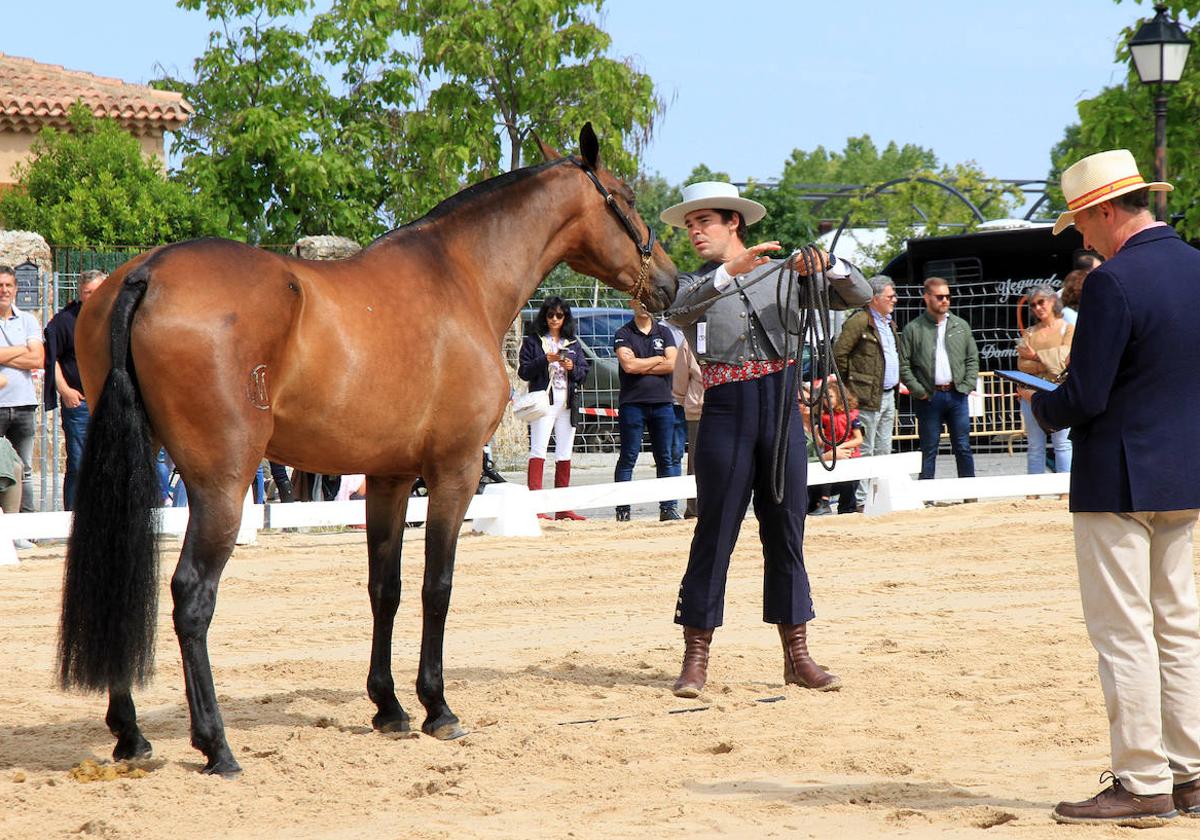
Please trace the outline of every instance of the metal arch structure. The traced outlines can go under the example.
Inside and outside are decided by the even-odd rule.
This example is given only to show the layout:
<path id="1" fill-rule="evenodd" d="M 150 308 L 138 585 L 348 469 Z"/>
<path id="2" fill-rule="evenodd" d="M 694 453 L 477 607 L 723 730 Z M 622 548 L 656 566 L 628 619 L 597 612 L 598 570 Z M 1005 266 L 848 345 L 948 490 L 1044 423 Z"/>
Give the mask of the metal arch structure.
<path id="1" fill-rule="evenodd" d="M 861 197 L 867 199 L 880 194 L 888 188 L 904 183 L 922 183 L 940 188 L 959 199 L 972 213 L 980 224 L 986 220 L 979 208 L 966 196 L 956 188 L 942 181 L 924 176 L 907 176 L 887 181 L 873 188 Z M 831 242 L 829 250 L 831 253 L 835 251 L 838 241 L 849 221 L 852 211 L 847 211 L 843 217 Z M 850 188 L 841 192 L 847 192 L 854 188 Z M 917 212 L 924 217 L 924 213 Z"/>

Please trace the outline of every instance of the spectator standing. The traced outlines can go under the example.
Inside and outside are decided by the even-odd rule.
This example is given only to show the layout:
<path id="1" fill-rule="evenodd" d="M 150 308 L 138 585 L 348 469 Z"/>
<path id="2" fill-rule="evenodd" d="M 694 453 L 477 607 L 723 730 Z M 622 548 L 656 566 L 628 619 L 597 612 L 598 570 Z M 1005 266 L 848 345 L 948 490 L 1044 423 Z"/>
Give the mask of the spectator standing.
<path id="1" fill-rule="evenodd" d="M 678 368 L 682 347 L 686 343 L 684 335 L 681 329 L 665 320 L 660 320 L 661 325 L 670 331 L 676 348 L 675 365 L 672 370 L 672 395 L 675 420 L 672 438 L 671 451 L 672 464 L 674 469 L 674 475 L 681 475 L 683 470 L 683 461 L 688 442 L 688 428 L 686 412 L 683 405 L 684 396 L 676 392 L 674 381 L 674 372 Z"/>
<path id="2" fill-rule="evenodd" d="M 927 310 L 904 327 L 900 344 L 900 378 L 912 395 L 919 426 L 918 431 L 922 460 L 920 479 L 934 478 L 942 424 L 946 426 L 955 458 L 958 477 L 974 477 L 975 471 L 969 436 L 970 426 L 968 395 L 976 386 L 979 370 L 979 355 L 970 327 L 966 321 L 950 312 L 951 293 L 947 281 L 937 276 L 925 280 L 923 298 Z"/>
<path id="3" fill-rule="evenodd" d="M 673 372 L 672 391 L 676 404 L 682 406 L 687 428 L 687 475 L 694 475 L 695 467 L 694 455 L 697 444 L 700 418 L 703 410 L 704 390 L 701 370 L 695 355 L 684 337 L 677 349 L 675 367 Z M 696 498 L 686 499 L 684 519 L 697 518 Z"/>
<path id="4" fill-rule="evenodd" d="M 1058 296 L 1062 306 L 1062 319 L 1072 326 L 1077 323 L 1079 301 L 1082 293 L 1082 286 L 1088 272 L 1080 269 L 1075 269 L 1068 273 L 1064 279 Z"/>
<path id="5" fill-rule="evenodd" d="M 555 439 L 555 488 L 569 486 L 575 427 L 578 422 L 578 387 L 586 377 L 589 363 L 576 336 L 576 326 L 569 304 L 560 297 L 552 295 L 543 301 L 533 322 L 533 334 L 524 336 L 519 355 L 518 375 L 529 384 L 529 391 L 545 390 L 549 392 L 550 412 L 530 424 L 530 450 L 526 483 L 530 490 L 542 489 L 544 463 L 552 432 Z M 585 518 L 572 510 L 557 512 L 553 518 L 580 521 Z M 539 518 L 552 518 L 546 514 L 538 514 Z"/>
<path id="6" fill-rule="evenodd" d="M 91 269 L 80 273 L 78 280 L 78 298 L 70 302 L 53 316 L 45 328 L 45 374 L 43 384 L 44 409 L 48 412 L 58 408 L 65 440 L 66 466 L 63 488 L 64 509 L 73 511 L 78 472 L 86 439 L 89 413 L 78 370 L 74 339 L 76 320 L 82 306 L 108 276 L 102 271 Z"/>
<path id="7" fill-rule="evenodd" d="M 895 398 L 899 380 L 899 335 L 892 316 L 897 298 L 893 283 L 885 274 L 870 279 L 872 297 L 868 305 L 848 318 L 834 346 L 835 363 L 845 385 L 853 394 L 857 402 L 863 437 L 860 454 L 864 456 L 890 454 L 895 417 Z M 869 481 L 859 481 L 855 494 L 857 510 L 861 511 L 865 503 Z"/>
<path id="8" fill-rule="evenodd" d="M 1055 234 L 1072 224 L 1107 260 L 1088 275 L 1069 376 L 1055 392 L 1031 394 L 1033 414 L 1049 429 L 1071 428 L 1075 449 L 1070 494 L 1082 607 L 1089 637 L 1098 654 L 1099 674 L 1108 713 L 1111 749 L 1111 784 L 1090 800 L 1058 803 L 1052 815 L 1060 822 L 1151 826 L 1179 812 L 1200 816 L 1200 620 L 1193 560 L 1193 531 L 1200 509 L 1200 436 L 1179 432 L 1200 410 L 1200 348 L 1191 314 L 1200 280 L 1200 253 L 1148 212 L 1149 192 L 1172 189 L 1168 183 L 1145 183 L 1129 150 L 1112 150 L 1088 156 L 1063 171 L 1062 188 L 1069 210 L 1056 221 Z"/>
<path id="9" fill-rule="evenodd" d="M 0 371 L 9 381 L 0 391 L 0 434 L 9 440 L 22 462 L 22 494 L 20 511 L 33 512 L 32 456 L 38 398 L 32 372 L 44 367 L 43 331 L 35 318 L 17 307 L 15 301 L 17 288 L 15 273 L 11 267 L 0 265 Z"/>
<path id="10" fill-rule="evenodd" d="M 1035 322 L 1025 330 L 1017 345 L 1019 370 L 1050 381 L 1056 381 L 1067 368 L 1074 329 L 1062 316 L 1064 309 L 1062 301 L 1049 286 L 1034 288 L 1029 296 L 1029 305 Z M 1027 438 L 1027 473 L 1040 474 L 1045 472 L 1047 433 L 1035 419 L 1029 401 L 1021 400 L 1020 405 Z M 1069 430 L 1064 428 L 1054 432 L 1049 436 L 1054 452 L 1054 472 L 1070 473 L 1072 452 Z"/>
<path id="11" fill-rule="evenodd" d="M 675 415 L 672 391 L 672 379 L 677 351 L 671 331 L 653 319 L 640 301 L 635 299 L 630 303 L 635 317 L 618 329 L 614 337 L 615 352 L 619 363 L 619 417 L 620 454 L 615 469 L 614 482 L 629 482 L 641 449 L 644 431 L 648 429 L 657 477 L 668 477 L 680 474 L 671 452 L 675 427 Z M 660 501 L 660 522 L 681 519 L 674 500 Z M 627 504 L 616 508 L 616 521 L 630 521 L 630 509 Z"/>
<path id="12" fill-rule="evenodd" d="M 696 697 L 705 685 L 713 630 L 723 623 L 723 604 L 730 557 L 752 495 L 764 556 L 763 620 L 776 625 L 784 652 L 784 682 L 822 691 L 838 689 L 842 681 L 812 660 L 807 647 L 807 625 L 815 616 L 803 554 L 804 523 L 808 497 L 805 436 L 800 411 L 793 412 L 789 401 L 797 398 L 799 370 L 784 357 L 786 329 L 779 307 L 777 282 L 754 282 L 781 267 L 765 254 L 781 247 L 774 240 L 747 247 L 747 226 L 765 217 L 765 207 L 740 196 L 735 186 L 721 182 L 699 182 L 683 187 L 683 201 L 660 214 L 663 222 L 686 229 L 693 248 L 705 262 L 695 274 L 681 274 L 675 305 L 682 310 L 675 316 L 699 360 L 706 394 L 695 448 L 698 518 L 675 612 L 675 622 L 683 627 L 684 649 L 682 668 L 672 690 L 678 697 Z M 823 273 L 834 309 L 864 304 L 871 294 L 864 277 L 851 265 L 818 252 L 816 270 Z M 791 412 L 784 432 L 788 446 L 781 501 L 775 501 L 771 465 L 781 410 Z M 799 286 L 804 304 L 814 284 L 806 281 Z"/>

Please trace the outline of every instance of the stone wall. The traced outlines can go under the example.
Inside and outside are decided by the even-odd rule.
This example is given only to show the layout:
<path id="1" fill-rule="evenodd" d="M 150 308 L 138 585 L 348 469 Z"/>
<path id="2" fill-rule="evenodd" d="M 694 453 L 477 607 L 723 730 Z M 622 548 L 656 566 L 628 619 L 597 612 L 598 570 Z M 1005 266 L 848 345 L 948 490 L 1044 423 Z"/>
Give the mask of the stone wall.
<path id="1" fill-rule="evenodd" d="M 49 273 L 52 269 L 52 260 L 50 248 L 43 237 L 35 232 L 0 230 L 0 264 L 15 267 L 27 261 L 31 261 L 38 265 L 40 270 Z"/>

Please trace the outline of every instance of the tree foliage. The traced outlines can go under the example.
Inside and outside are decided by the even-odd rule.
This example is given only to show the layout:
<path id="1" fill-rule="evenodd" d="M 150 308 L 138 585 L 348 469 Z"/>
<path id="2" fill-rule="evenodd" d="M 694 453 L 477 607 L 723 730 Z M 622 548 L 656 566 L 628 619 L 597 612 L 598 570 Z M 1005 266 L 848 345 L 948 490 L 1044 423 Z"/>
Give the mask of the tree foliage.
<path id="1" fill-rule="evenodd" d="M 1127 148 L 1133 153 L 1144 176 L 1149 177 L 1154 173 L 1154 88 L 1141 83 L 1132 65 L 1128 42 L 1140 24 L 1135 23 L 1125 30 L 1116 53 L 1116 60 L 1129 66 L 1128 75 L 1122 84 L 1105 88 L 1097 96 L 1078 102 L 1079 123 L 1068 126 L 1061 141 L 1051 150 L 1050 195 L 1053 207 L 1060 211 L 1066 208 L 1059 185 L 1062 171 L 1077 160 L 1090 154 L 1114 148 Z M 1187 239 L 1200 239 L 1200 160 L 1194 153 L 1200 146 L 1200 48 L 1200 27 L 1193 27 L 1189 35 L 1194 45 L 1179 84 L 1168 86 L 1167 149 L 1167 179 L 1175 185 L 1175 191 L 1167 194 L 1168 215 L 1178 218 L 1176 229 Z M 1166 4 L 1172 15 L 1200 16 L 1200 0 L 1172 0 Z"/>
<path id="2" fill-rule="evenodd" d="M 291 241 L 302 234 L 339 233 L 362 241 L 420 215 L 462 187 L 502 172 L 502 151 L 507 143 L 509 168 L 538 160 L 534 135 L 570 150 L 581 125 L 590 119 L 602 139 L 604 160 L 619 174 L 636 172 L 636 153 L 649 136 L 662 107 L 650 79 L 627 62 L 606 57 L 610 38 L 592 19 L 603 0 L 333 0 L 305 26 L 302 19 L 313 11 L 313 0 L 177 0 L 182 8 L 204 12 L 216 25 L 204 54 L 194 62 L 195 82 L 165 77 L 156 84 L 185 94 L 197 112 L 175 145 L 183 157 L 181 178 L 226 210 L 234 226 L 230 234 L 253 241 Z"/>
<path id="3" fill-rule="evenodd" d="M 53 244 L 101 248 L 119 245 L 153 245 L 209 234 L 222 229 L 218 219 L 185 186 L 167 180 L 158 159 L 146 159 L 137 140 L 113 120 L 95 118 L 85 106 L 78 102 L 70 108 L 68 130 L 44 127 L 32 147 L 30 160 L 15 167 L 18 186 L 0 195 L 0 218 L 6 228 L 36 231 Z"/>

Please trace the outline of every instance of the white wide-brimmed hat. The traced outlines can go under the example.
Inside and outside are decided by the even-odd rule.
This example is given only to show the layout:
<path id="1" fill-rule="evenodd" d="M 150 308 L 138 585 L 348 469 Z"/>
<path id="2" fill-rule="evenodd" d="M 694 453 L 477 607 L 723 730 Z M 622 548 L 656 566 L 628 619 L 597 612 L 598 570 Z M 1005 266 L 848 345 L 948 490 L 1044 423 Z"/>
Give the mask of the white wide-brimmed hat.
<path id="1" fill-rule="evenodd" d="M 1075 213 L 1126 193 L 1147 188 L 1153 191 L 1172 191 L 1174 186 L 1165 182 L 1145 182 L 1138 170 L 1133 154 L 1127 149 L 1118 149 L 1098 153 L 1085 157 L 1068 168 L 1062 174 L 1061 183 L 1068 210 L 1060 215 L 1053 228 L 1053 233 L 1057 235 L 1073 223 Z"/>
<path id="2" fill-rule="evenodd" d="M 706 181 L 689 184 L 683 187 L 681 202 L 666 209 L 661 214 L 662 221 L 675 227 L 685 227 L 685 218 L 687 214 L 700 209 L 720 209 L 736 211 L 740 214 L 747 225 L 754 224 L 766 215 L 766 208 L 757 202 L 741 197 L 736 186 L 727 182 Z"/>

